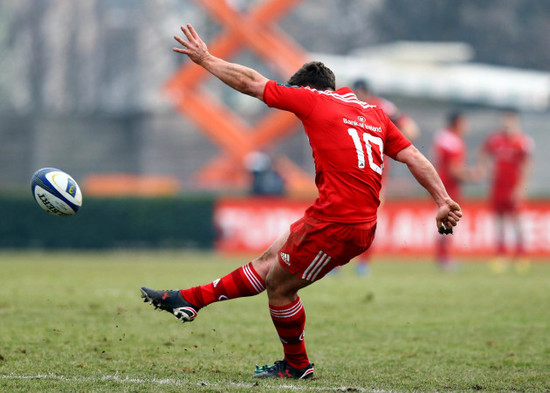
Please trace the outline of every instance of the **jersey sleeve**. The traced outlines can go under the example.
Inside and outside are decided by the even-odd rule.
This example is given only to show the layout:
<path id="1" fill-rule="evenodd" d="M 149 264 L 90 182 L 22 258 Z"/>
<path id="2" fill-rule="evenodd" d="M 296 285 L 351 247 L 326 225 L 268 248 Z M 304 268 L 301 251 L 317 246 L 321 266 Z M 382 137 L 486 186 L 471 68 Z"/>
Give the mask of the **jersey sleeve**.
<path id="1" fill-rule="evenodd" d="M 292 112 L 300 118 L 305 118 L 312 112 L 316 104 L 318 95 L 315 91 L 302 87 L 279 84 L 275 81 L 268 81 L 265 87 L 263 95 L 263 101 L 270 107 Z"/>
<path id="2" fill-rule="evenodd" d="M 396 155 L 402 150 L 407 147 L 411 145 L 411 143 L 401 132 L 397 127 L 389 118 L 386 114 L 383 114 L 385 120 L 386 132 L 386 136 L 384 153 L 393 159 L 395 159 Z"/>

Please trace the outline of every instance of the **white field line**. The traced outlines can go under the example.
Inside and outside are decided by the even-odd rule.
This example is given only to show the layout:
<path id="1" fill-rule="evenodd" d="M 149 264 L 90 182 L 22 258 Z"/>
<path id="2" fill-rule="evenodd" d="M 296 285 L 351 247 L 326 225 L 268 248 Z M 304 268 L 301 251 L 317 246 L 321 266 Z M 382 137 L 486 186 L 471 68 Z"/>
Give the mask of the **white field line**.
<path id="1" fill-rule="evenodd" d="M 220 388 L 229 389 L 239 389 L 246 388 L 253 389 L 258 387 L 257 383 L 238 383 L 230 382 L 224 383 L 192 382 L 182 379 L 167 379 L 124 377 L 117 375 L 105 375 L 94 377 L 75 376 L 71 377 L 50 373 L 48 374 L 26 375 L 5 375 L 0 374 L 0 380 L 54 380 L 72 382 L 90 382 L 94 383 L 106 381 L 115 382 L 122 384 L 150 384 L 189 387 L 193 386 L 200 387 Z M 399 393 L 390 389 L 389 391 L 384 390 L 368 389 L 357 387 L 332 387 L 310 386 L 298 386 L 282 384 L 278 386 L 262 386 L 263 389 L 272 390 L 277 390 L 282 389 L 300 391 L 350 392 L 387 393 Z"/>

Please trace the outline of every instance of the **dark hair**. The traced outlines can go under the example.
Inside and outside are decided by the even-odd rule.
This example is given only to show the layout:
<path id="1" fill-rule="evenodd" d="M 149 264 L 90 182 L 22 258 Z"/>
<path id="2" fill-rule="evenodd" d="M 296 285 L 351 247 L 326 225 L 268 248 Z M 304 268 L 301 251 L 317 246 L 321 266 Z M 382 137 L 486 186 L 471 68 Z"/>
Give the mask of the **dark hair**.
<path id="1" fill-rule="evenodd" d="M 463 112 L 458 110 L 453 110 L 455 111 L 450 112 L 447 117 L 447 124 L 450 126 L 455 126 L 458 121 L 464 116 L 464 113 Z"/>
<path id="2" fill-rule="evenodd" d="M 335 77 L 333 72 L 321 62 L 310 62 L 304 64 L 295 74 L 291 76 L 287 83 L 291 85 L 300 86 L 307 86 L 319 90 L 326 90 L 328 89 L 335 90 Z"/>
<path id="3" fill-rule="evenodd" d="M 364 79 L 359 79 L 355 81 L 354 81 L 352 85 L 352 90 L 363 90 L 368 92 L 370 90 L 368 82 Z"/>

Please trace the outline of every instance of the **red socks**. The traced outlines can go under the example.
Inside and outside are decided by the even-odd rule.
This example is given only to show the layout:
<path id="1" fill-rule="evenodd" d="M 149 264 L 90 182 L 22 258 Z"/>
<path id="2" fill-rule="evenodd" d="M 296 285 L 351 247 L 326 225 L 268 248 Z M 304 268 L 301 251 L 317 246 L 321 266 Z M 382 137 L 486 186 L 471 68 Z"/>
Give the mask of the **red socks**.
<path id="1" fill-rule="evenodd" d="M 293 302 L 284 306 L 269 306 L 272 319 L 283 346 L 286 361 L 293 367 L 297 369 L 302 369 L 308 366 L 310 363 L 307 356 L 304 340 L 304 328 L 306 320 L 305 312 L 299 297 Z"/>
<path id="2" fill-rule="evenodd" d="M 201 308 L 214 302 L 255 295 L 265 290 L 265 283 L 263 278 L 261 278 L 252 265 L 252 262 L 239 268 L 225 276 L 208 284 L 187 289 L 182 289 L 180 292 L 185 299 L 196 307 Z"/>
<path id="3" fill-rule="evenodd" d="M 214 302 L 219 301 L 255 295 L 265 290 L 265 282 L 250 263 L 239 268 L 225 276 L 208 284 L 187 289 L 180 290 L 183 297 L 194 306 L 201 308 Z M 297 369 L 303 369 L 309 365 L 304 340 L 304 328 L 306 320 L 305 312 L 299 297 L 293 302 L 284 306 L 269 306 L 272 319 L 283 346 L 286 361 L 293 367 Z"/>

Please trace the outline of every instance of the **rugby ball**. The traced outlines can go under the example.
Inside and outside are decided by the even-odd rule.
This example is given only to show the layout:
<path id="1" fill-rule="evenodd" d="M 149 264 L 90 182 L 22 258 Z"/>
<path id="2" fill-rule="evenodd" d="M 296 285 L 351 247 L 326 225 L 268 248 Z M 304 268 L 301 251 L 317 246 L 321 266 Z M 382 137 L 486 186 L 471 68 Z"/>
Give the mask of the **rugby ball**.
<path id="1" fill-rule="evenodd" d="M 43 210 L 53 215 L 60 216 L 68 216 L 73 215 L 78 211 L 82 204 L 82 193 L 76 181 L 68 174 L 58 169 L 52 168 L 42 168 L 35 172 L 31 181 L 31 188 L 34 199 Z"/>

